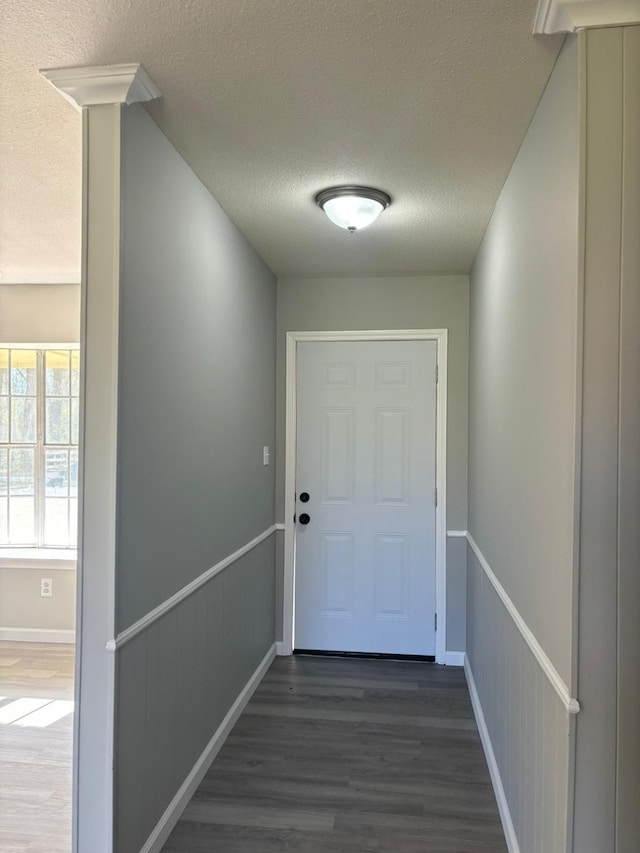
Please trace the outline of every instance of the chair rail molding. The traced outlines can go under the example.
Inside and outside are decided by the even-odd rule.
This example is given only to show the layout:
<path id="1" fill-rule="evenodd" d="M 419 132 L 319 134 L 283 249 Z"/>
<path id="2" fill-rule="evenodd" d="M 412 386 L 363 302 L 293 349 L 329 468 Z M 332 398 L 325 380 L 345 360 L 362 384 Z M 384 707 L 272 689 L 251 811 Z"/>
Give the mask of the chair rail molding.
<path id="1" fill-rule="evenodd" d="M 484 573 L 490 582 L 538 663 L 544 673 L 553 687 L 569 715 L 574 715 L 579 713 L 581 709 L 579 701 L 571 695 L 569 689 L 545 652 L 493 571 L 470 532 L 466 530 L 466 538 Z"/>
<path id="2" fill-rule="evenodd" d="M 640 22 L 640 0 L 539 0 L 534 26 L 533 34 L 573 33 L 580 29 L 587 28 L 635 24 Z"/>
<path id="3" fill-rule="evenodd" d="M 106 66 L 86 66 L 46 69 L 41 69 L 39 73 L 48 82 L 75 108 L 80 111 L 85 107 L 109 104 L 129 104 L 156 99 L 161 96 L 160 91 L 140 63 L 126 63 Z"/>
<path id="4" fill-rule="evenodd" d="M 192 594 L 226 568 L 238 560 L 272 535 L 279 528 L 274 524 L 236 551 L 223 559 L 197 577 L 178 591 L 107 642 L 106 651 L 114 652 L 127 643 Z"/>

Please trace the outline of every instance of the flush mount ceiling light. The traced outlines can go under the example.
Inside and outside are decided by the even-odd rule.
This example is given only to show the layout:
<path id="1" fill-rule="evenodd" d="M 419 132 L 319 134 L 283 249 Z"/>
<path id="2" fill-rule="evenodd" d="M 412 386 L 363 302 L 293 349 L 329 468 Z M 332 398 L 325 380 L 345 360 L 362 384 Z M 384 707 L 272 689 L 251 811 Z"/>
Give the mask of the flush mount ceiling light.
<path id="1" fill-rule="evenodd" d="M 317 194 L 315 200 L 317 204 L 334 224 L 352 233 L 373 223 L 384 209 L 390 205 L 391 199 L 389 195 L 377 189 L 358 186 L 338 186 L 323 190 Z"/>

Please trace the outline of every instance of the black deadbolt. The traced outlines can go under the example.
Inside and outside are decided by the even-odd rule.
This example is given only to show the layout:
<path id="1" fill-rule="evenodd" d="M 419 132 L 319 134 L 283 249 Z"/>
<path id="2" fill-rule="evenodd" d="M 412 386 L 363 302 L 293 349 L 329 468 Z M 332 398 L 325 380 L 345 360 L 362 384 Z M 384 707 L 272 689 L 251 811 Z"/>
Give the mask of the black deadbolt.
<path id="1" fill-rule="evenodd" d="M 300 501 L 304 503 L 308 502 L 310 498 L 309 493 L 305 492 L 302 492 L 300 496 Z"/>
<path id="2" fill-rule="evenodd" d="M 310 521 L 310 515 L 306 513 L 302 513 L 299 517 L 299 522 L 303 525 L 307 525 Z"/>

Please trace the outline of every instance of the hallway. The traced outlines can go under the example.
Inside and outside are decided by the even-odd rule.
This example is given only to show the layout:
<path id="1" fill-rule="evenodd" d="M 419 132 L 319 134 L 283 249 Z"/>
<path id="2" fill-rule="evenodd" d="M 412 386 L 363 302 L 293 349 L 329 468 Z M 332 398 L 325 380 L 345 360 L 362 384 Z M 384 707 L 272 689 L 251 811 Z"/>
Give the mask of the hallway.
<path id="1" fill-rule="evenodd" d="M 295 656 L 275 660 L 164 847 L 164 853 L 188 853 L 222 851 L 226 853 L 274 853 L 289 850 L 299 853 L 367 853 L 371 851 L 402 853 L 501 853 L 507 849 L 462 669 L 412 662 Z"/>

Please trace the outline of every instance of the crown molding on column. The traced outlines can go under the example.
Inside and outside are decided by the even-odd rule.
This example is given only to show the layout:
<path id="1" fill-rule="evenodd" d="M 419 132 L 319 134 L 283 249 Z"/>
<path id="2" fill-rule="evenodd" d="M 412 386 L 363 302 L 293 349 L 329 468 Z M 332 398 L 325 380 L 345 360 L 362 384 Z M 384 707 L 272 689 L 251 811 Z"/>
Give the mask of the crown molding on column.
<path id="1" fill-rule="evenodd" d="M 160 98 L 161 93 L 142 66 L 136 63 L 128 63 L 105 66 L 84 66 L 65 68 L 43 69 L 39 72 L 66 100 L 79 110 L 85 107 L 108 104 L 128 104 Z"/>
<path id="2" fill-rule="evenodd" d="M 534 25 L 534 34 L 572 33 L 584 28 L 626 25 L 640 23 L 640 0 L 540 0 Z"/>

